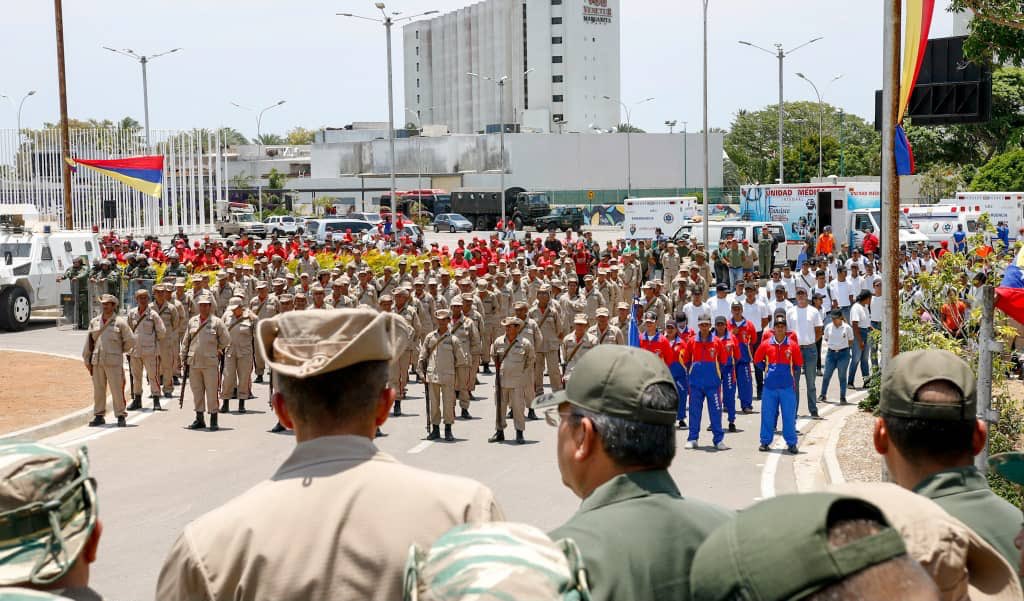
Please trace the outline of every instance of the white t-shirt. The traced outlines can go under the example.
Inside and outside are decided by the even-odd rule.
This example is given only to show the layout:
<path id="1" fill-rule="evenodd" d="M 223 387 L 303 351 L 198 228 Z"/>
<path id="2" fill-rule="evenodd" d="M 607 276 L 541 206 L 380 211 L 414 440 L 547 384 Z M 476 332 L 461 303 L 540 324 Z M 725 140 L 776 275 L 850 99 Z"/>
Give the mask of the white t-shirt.
<path id="1" fill-rule="evenodd" d="M 816 283 L 811 289 L 810 298 L 815 294 L 819 294 L 823 296 L 822 308 L 827 312 L 832 310 L 832 295 L 828 284 L 819 288 Z"/>
<path id="2" fill-rule="evenodd" d="M 865 328 L 870 327 L 870 313 L 868 308 L 861 303 L 856 303 L 851 307 L 850 318 L 850 325 L 856 323 L 858 328 Z"/>
<path id="3" fill-rule="evenodd" d="M 763 320 L 771 317 L 771 313 L 768 308 L 767 304 L 759 300 L 755 300 L 755 302 L 749 304 L 745 299 L 741 301 L 743 305 L 743 315 L 746 320 L 753 324 L 758 333 L 762 331 L 762 324 Z"/>
<path id="4" fill-rule="evenodd" d="M 723 316 L 728 319 L 731 315 L 731 301 L 727 298 L 719 298 L 716 296 L 705 303 L 710 309 L 712 313 L 712 319 L 719 316 Z"/>
<path id="5" fill-rule="evenodd" d="M 810 291 L 816 287 L 816 275 L 812 272 L 809 271 L 805 274 L 801 272 L 795 275 L 796 288 L 803 288 Z"/>
<path id="6" fill-rule="evenodd" d="M 867 259 L 861 255 L 859 258 L 855 259 L 852 257 L 846 260 L 845 263 L 846 268 L 849 270 L 850 266 L 856 263 L 861 273 L 864 271 L 867 263 Z"/>
<path id="7" fill-rule="evenodd" d="M 795 276 L 791 275 L 788 279 L 784 275 L 781 280 L 787 292 L 786 295 L 788 299 L 794 299 L 796 295 L 797 279 Z"/>
<path id="8" fill-rule="evenodd" d="M 873 296 L 870 305 L 870 318 L 872 322 L 881 322 L 883 318 L 883 306 L 884 304 L 882 296 Z"/>
<path id="9" fill-rule="evenodd" d="M 856 298 L 859 293 L 864 287 L 864 281 L 861 275 L 855 276 L 850 276 L 846 279 L 850 284 L 851 294 Z"/>
<path id="10" fill-rule="evenodd" d="M 829 284 L 830 297 L 837 302 L 839 307 L 843 308 L 851 305 L 850 297 L 855 295 L 851 290 L 851 286 L 849 281 L 840 281 L 836 279 Z"/>
<path id="11" fill-rule="evenodd" d="M 850 325 L 844 322 L 837 328 L 831 320 L 824 328 L 823 335 L 823 344 L 830 350 L 842 350 L 847 348 L 851 348 L 855 339 L 853 331 Z"/>
<path id="12" fill-rule="evenodd" d="M 703 303 L 699 306 L 694 305 L 692 302 L 686 304 L 683 309 L 684 312 L 687 318 L 687 325 L 686 330 L 696 332 L 698 329 L 698 318 L 702 315 L 707 315 L 713 319 L 710 306 Z"/>
<path id="13" fill-rule="evenodd" d="M 775 311 L 779 309 L 783 309 L 788 313 L 789 309 L 793 307 L 793 304 L 786 299 L 779 301 L 772 301 L 767 304 L 769 311 L 769 316 L 774 315 Z"/>
<path id="14" fill-rule="evenodd" d="M 823 323 L 819 311 L 812 306 L 808 305 L 805 307 L 794 306 L 787 311 L 787 329 L 797 332 L 798 344 L 802 346 L 815 343 L 816 339 L 816 328 L 822 327 Z"/>

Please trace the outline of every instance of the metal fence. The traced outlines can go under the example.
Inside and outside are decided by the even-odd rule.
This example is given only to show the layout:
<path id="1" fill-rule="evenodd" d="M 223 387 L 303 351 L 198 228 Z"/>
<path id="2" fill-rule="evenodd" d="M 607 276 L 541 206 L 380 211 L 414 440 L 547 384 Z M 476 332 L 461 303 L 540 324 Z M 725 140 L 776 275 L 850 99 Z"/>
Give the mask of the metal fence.
<path id="1" fill-rule="evenodd" d="M 119 128 L 72 129 L 69 134 L 72 158 L 110 159 L 153 154 L 164 155 L 162 196 L 158 199 L 142 194 L 111 178 L 87 169 L 78 169 L 72 176 L 72 205 L 73 224 L 76 229 L 95 228 L 135 234 L 171 234 L 182 228 L 188 233 L 212 232 L 216 201 L 227 199 L 227 183 L 224 149 L 219 132 L 203 130 L 180 131 L 152 130 L 152 150 L 148 149 L 143 136 L 139 130 Z M 38 130 L 0 130 L 0 204 L 33 204 L 43 218 L 63 223 L 64 209 L 60 131 L 56 129 Z"/>

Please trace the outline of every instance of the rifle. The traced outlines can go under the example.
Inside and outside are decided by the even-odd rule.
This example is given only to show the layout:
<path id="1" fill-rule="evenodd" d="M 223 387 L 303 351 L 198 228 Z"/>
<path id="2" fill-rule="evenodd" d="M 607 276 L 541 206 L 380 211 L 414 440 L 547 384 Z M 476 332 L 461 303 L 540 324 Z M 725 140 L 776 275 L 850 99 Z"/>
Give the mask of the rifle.
<path id="1" fill-rule="evenodd" d="M 181 382 L 181 387 L 179 395 L 179 409 L 183 408 L 184 397 L 185 393 L 186 385 L 189 375 L 190 366 L 188 365 L 186 360 L 183 367 L 183 376 Z"/>
<path id="2" fill-rule="evenodd" d="M 502 358 L 496 353 L 494 358 L 495 360 L 495 401 L 497 418 L 499 421 L 502 417 L 501 413 L 501 374 Z"/>

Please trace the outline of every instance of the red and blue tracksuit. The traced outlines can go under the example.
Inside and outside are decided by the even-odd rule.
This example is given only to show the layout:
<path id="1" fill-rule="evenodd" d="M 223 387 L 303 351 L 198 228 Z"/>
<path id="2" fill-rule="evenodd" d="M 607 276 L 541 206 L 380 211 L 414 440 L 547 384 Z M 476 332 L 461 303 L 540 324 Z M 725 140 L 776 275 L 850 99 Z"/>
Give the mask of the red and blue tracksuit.
<path id="1" fill-rule="evenodd" d="M 727 329 L 722 336 L 715 335 L 722 343 L 725 350 L 726 360 L 721 369 L 722 389 L 722 403 L 728 412 L 728 421 L 731 423 L 735 422 L 736 410 L 737 374 L 737 363 L 740 357 L 740 351 L 738 341 Z"/>
<path id="2" fill-rule="evenodd" d="M 727 359 L 727 352 L 722 342 L 711 333 L 704 340 L 697 332 L 689 342 L 684 346 L 680 361 L 686 369 L 689 387 L 689 421 L 688 441 L 697 441 L 700 431 L 702 410 L 706 400 L 708 406 L 709 420 L 712 431 L 714 445 L 725 439 L 721 423 L 721 401 L 722 367 Z"/>
<path id="3" fill-rule="evenodd" d="M 799 347 L 794 338 L 786 335 L 780 343 L 774 336 L 762 341 L 755 354 L 754 363 L 765 363 L 764 386 L 761 403 L 761 417 L 760 442 L 764 445 L 771 445 L 778 416 L 781 409 L 783 437 L 788 447 L 797 445 L 796 415 L 797 405 L 795 382 L 803 363 L 803 359 Z"/>
<path id="4" fill-rule="evenodd" d="M 640 334 L 640 348 L 655 353 L 669 366 L 676 360 L 676 356 L 673 352 L 671 343 L 664 334 L 659 331 L 653 335 L 649 335 L 645 332 Z"/>
<path id="5" fill-rule="evenodd" d="M 673 350 L 674 360 L 669 366 L 670 371 L 673 377 L 679 398 L 679 402 L 677 410 L 677 420 L 684 421 L 687 417 L 687 408 L 688 390 L 687 373 L 685 368 L 680 361 L 683 349 L 689 342 L 692 338 L 692 334 L 688 332 L 681 336 L 677 334 L 675 338 L 669 341 Z"/>
<path id="6" fill-rule="evenodd" d="M 735 340 L 740 352 L 739 358 L 736 363 L 736 385 L 741 409 L 753 409 L 753 382 L 751 372 L 751 364 L 753 360 L 754 349 L 756 348 L 757 332 L 753 324 L 744 318 L 738 322 L 730 320 L 729 325 L 730 333 Z"/>

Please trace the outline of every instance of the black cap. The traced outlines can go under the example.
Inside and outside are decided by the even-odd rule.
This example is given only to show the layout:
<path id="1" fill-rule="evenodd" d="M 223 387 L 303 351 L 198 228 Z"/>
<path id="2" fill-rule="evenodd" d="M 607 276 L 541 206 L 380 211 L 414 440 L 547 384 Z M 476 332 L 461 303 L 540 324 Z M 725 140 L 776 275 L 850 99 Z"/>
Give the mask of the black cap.
<path id="1" fill-rule="evenodd" d="M 843 318 L 843 314 L 842 310 L 838 309 L 831 311 L 830 314 L 831 318 L 835 319 L 839 318 L 839 319 Z"/>
<path id="2" fill-rule="evenodd" d="M 716 291 L 726 291 L 726 293 L 729 289 L 728 285 L 724 283 L 718 283 L 716 287 Z"/>
<path id="3" fill-rule="evenodd" d="M 861 290 L 858 294 L 856 300 L 860 302 L 866 299 L 870 299 L 873 295 L 871 291 L 867 290 Z"/>

